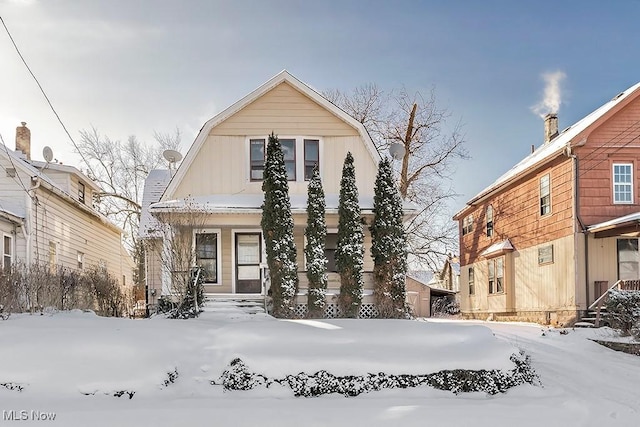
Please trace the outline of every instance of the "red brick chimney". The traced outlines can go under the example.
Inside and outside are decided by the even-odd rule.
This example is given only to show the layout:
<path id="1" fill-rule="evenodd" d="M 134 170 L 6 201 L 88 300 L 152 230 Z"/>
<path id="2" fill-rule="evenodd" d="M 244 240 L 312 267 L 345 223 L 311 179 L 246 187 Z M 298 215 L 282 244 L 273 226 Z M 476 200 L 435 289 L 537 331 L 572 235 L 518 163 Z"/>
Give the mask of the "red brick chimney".
<path id="1" fill-rule="evenodd" d="M 26 122 L 21 122 L 21 126 L 16 127 L 16 132 L 15 147 L 16 151 L 21 151 L 25 155 L 27 160 L 30 160 L 30 151 L 31 145 L 30 134 L 30 130 L 26 126 Z"/>
<path id="2" fill-rule="evenodd" d="M 549 142 L 553 139 L 559 134 L 558 129 L 558 118 L 556 113 L 548 113 L 544 118 L 544 142 L 545 144 Z"/>

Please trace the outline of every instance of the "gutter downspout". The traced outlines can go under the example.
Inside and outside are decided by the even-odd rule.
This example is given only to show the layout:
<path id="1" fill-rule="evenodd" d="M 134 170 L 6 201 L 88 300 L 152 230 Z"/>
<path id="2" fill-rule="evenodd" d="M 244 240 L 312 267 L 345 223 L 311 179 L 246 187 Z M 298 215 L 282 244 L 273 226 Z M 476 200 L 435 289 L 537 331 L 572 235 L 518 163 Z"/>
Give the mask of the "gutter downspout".
<path id="1" fill-rule="evenodd" d="M 35 176 L 35 183 L 27 192 L 27 213 L 24 226 L 22 227 L 26 242 L 26 248 L 25 261 L 28 267 L 32 264 L 32 255 L 33 249 L 32 232 L 36 233 L 36 247 L 37 245 L 37 227 L 32 226 L 32 217 L 35 205 L 35 213 L 36 217 L 35 222 L 37 225 L 37 204 L 36 191 L 40 186 L 41 182 L 39 178 Z M 32 183 L 34 180 L 32 176 L 32 178 Z"/>
<path id="2" fill-rule="evenodd" d="M 576 226 L 579 226 L 579 231 L 583 234 L 585 247 L 584 252 L 585 295 L 586 301 L 585 300 L 586 306 L 585 308 L 589 306 L 589 259 L 589 248 L 588 231 L 581 220 L 580 213 L 580 203 L 579 180 L 579 160 L 577 156 L 571 152 L 571 148 L 568 148 L 568 153 L 573 161 L 574 200 L 573 205 L 573 212 L 575 220 L 574 223 L 574 232 L 577 234 Z M 578 260 L 576 256 L 575 261 L 575 273 L 576 279 L 578 274 Z"/>

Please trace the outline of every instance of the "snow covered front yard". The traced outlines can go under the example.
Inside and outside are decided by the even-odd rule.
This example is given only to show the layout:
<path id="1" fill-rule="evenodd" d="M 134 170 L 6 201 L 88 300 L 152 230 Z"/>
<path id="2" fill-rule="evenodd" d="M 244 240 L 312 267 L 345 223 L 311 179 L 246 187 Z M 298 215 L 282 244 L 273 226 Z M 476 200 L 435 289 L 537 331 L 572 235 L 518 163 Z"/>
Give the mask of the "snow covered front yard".
<path id="1" fill-rule="evenodd" d="M 612 351 L 589 340 L 614 335 L 610 329 L 553 331 L 537 325 L 451 321 L 356 320 L 284 321 L 267 317 L 223 316 L 208 312 L 193 320 L 170 320 L 158 317 L 144 320 L 101 318 L 89 313 L 77 311 L 42 315 L 13 315 L 9 320 L 0 322 L 0 395 L 1 425 L 15 419 L 36 422 L 38 415 L 55 413 L 55 420 L 46 423 L 65 426 L 190 425 L 337 426 L 379 425 L 522 426 L 636 426 L 640 418 L 640 357 Z M 515 366 L 509 357 L 523 349 L 530 358 L 543 386 L 524 384 L 494 395 L 479 392 L 455 394 L 425 386 L 403 389 L 383 389 L 348 398 L 335 393 L 313 398 L 295 397 L 289 387 L 260 387 L 247 391 L 224 391 L 221 385 L 212 385 L 235 358 L 240 358 L 252 371 L 272 378 L 324 370 L 336 375 L 363 375 L 374 373 L 423 375 L 445 370 L 510 370 Z"/>

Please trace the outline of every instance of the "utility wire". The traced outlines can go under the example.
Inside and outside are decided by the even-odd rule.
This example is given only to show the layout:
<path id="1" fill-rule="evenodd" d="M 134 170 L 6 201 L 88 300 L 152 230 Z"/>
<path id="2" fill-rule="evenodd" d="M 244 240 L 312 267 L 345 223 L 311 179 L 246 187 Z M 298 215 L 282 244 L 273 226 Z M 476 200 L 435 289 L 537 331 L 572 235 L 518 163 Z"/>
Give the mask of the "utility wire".
<path id="1" fill-rule="evenodd" d="M 84 156 L 79 148 L 57 112 L 53 106 L 49 98 L 35 75 L 27 63 L 10 32 L 4 21 L 0 15 L 0 20 L 18 55 L 25 66 L 36 83 L 48 104 L 50 108 L 56 117 L 69 139 L 84 162 L 93 176 L 96 176 L 91 167 L 91 165 Z"/>

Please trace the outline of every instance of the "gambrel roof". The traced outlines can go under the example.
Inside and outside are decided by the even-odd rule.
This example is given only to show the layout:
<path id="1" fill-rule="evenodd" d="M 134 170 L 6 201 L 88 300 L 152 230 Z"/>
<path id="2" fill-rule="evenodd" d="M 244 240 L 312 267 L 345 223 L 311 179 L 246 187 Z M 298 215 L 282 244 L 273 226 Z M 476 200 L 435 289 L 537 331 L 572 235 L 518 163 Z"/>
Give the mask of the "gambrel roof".
<path id="1" fill-rule="evenodd" d="M 189 169 L 207 138 L 211 130 L 247 106 L 279 85 L 285 82 L 304 95 L 356 130 L 362 139 L 375 164 L 377 164 L 381 158 L 369 134 L 363 124 L 359 122 L 308 85 L 302 82 L 285 70 L 283 70 L 265 83 L 249 94 L 221 112 L 205 123 L 199 132 L 196 138 L 166 189 L 161 200 L 170 199 Z"/>

